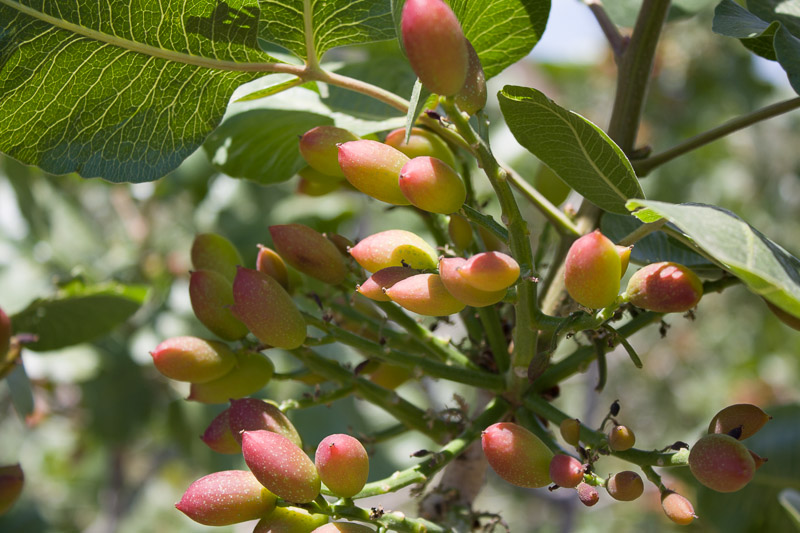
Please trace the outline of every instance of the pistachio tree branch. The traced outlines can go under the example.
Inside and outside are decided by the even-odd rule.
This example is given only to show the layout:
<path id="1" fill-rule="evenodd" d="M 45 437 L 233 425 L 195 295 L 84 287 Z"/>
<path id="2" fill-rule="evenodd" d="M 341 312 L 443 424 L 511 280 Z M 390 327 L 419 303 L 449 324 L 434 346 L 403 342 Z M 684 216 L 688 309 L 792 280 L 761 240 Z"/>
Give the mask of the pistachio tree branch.
<path id="1" fill-rule="evenodd" d="M 800 96 L 773 104 L 731 120 L 719 126 L 690 138 L 669 149 L 642 160 L 635 160 L 632 162 L 635 172 L 641 177 L 645 176 L 655 168 L 680 156 L 746 127 L 796 109 L 800 106 Z"/>
<path id="2" fill-rule="evenodd" d="M 616 25 L 611 19 L 605 10 L 601 0 L 584 0 L 584 4 L 591 10 L 607 39 L 615 57 L 619 57 L 623 51 L 625 43 L 625 39 L 620 33 Z"/>

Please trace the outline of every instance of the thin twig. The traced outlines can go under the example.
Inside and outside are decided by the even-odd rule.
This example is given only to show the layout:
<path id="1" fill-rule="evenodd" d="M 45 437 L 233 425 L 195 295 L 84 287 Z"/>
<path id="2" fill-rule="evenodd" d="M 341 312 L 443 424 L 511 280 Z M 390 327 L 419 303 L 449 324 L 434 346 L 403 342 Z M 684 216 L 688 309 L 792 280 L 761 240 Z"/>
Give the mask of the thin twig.
<path id="1" fill-rule="evenodd" d="M 605 10 L 601 0 L 584 0 L 584 4 L 591 10 L 607 39 L 615 57 L 621 56 L 625 46 L 626 40 L 619 31 L 616 25 L 611 19 Z"/>

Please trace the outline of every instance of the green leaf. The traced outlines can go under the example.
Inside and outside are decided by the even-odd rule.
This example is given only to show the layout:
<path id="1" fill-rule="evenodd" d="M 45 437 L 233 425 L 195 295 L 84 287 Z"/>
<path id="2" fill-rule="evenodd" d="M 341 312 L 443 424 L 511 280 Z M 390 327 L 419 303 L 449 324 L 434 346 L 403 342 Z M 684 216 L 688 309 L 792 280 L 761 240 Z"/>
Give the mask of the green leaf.
<path id="1" fill-rule="evenodd" d="M 791 518 L 797 530 L 800 531 L 800 491 L 788 488 L 781 491 L 778 496 L 779 502 L 787 512 Z"/>
<path id="2" fill-rule="evenodd" d="M 746 9 L 732 0 L 722 0 L 715 10 L 712 30 L 722 35 L 740 39 L 743 45 L 755 53 L 770 60 L 776 60 L 787 73 L 790 83 L 796 92 L 800 93 L 800 0 L 748 0 Z"/>
<path id="3" fill-rule="evenodd" d="M 620 148 L 598 127 L 578 114 L 560 107 L 542 93 L 532 88 L 506 86 L 499 94 L 500 106 L 509 128 L 519 143 L 548 166 L 565 182 L 588 200 L 604 210 L 626 215 L 625 203 L 626 199 L 644 196 L 642 189 L 629 161 Z"/>
<path id="4" fill-rule="evenodd" d="M 262 17 L 259 33 L 260 37 L 285 48 L 300 58 L 314 63 L 319 61 L 325 52 L 333 47 L 365 43 L 392 39 L 396 36 L 393 22 L 391 0 L 259 0 Z"/>
<path id="5" fill-rule="evenodd" d="M 743 281 L 749 289 L 792 315 L 800 316 L 800 261 L 792 255 L 734 214 L 719 207 L 700 204 L 672 204 L 654 201 L 632 200 L 626 204 L 630 210 L 641 209 L 633 214 L 645 223 L 665 218 L 691 239 L 696 245 L 728 271 Z"/>
<path id="6" fill-rule="evenodd" d="M 333 125 L 347 129 L 358 135 L 402 127 L 405 120 L 397 111 L 371 99 L 369 103 L 364 102 L 362 95 L 348 91 L 334 92 L 335 87 L 330 87 L 330 95 L 324 99 L 320 94 L 300 87 L 296 87 L 267 98 L 250 101 L 240 99 L 230 105 L 225 120 L 209 138 L 204 147 L 213 165 L 231 177 L 243 178 L 263 184 L 274 184 L 289 180 L 306 164 L 298 150 L 298 137 L 316 125 Z M 241 88 L 234 95 L 258 94 L 262 86 L 268 83 L 273 86 L 276 76 L 256 81 Z"/>
<path id="7" fill-rule="evenodd" d="M 34 401 L 31 384 L 23 365 L 18 363 L 6 378 L 10 393 L 12 403 L 19 416 L 23 419 L 34 412 Z"/>
<path id="8" fill-rule="evenodd" d="M 241 63 L 261 64 L 275 61 L 260 49 L 257 42 L 260 13 L 257 0 L 196 0 L 188 3 L 181 0 L 136 0 L 114 4 L 69 0 L 54 2 L 39 0 L 0 0 L 0 137 L 0 150 L 23 162 L 57 174 L 75 171 L 85 177 L 102 177 L 111 181 L 141 182 L 156 179 L 171 170 L 196 149 L 220 121 L 234 88 L 256 77 L 258 73 L 233 71 Z"/>
<path id="9" fill-rule="evenodd" d="M 717 266 L 679 241 L 660 231 L 656 231 L 647 235 L 636 242 L 631 253 L 631 261 L 643 265 L 659 262 L 670 261 L 681 264 L 696 270 L 711 269 L 718 270 Z M 644 224 L 634 216 L 605 213 L 601 221 L 601 232 L 616 243 Z"/>
<path id="10" fill-rule="evenodd" d="M 107 333 L 130 317 L 140 307 L 147 297 L 147 288 L 140 286 L 130 286 L 117 283 L 107 283 L 87 286 L 78 280 L 73 280 L 62 288 L 51 298 L 35 300 L 24 309 L 11 317 L 15 333 L 29 333 L 39 336 L 36 343 L 26 344 L 25 348 L 37 351 L 53 350 L 92 340 Z"/>
<path id="11" fill-rule="evenodd" d="M 460 22 L 465 35 L 478 54 L 487 80 L 495 76 L 509 66 L 528 55 L 544 33 L 550 11 L 551 0 L 485 0 L 478 2 L 471 0 L 450 0 L 449 3 Z"/>

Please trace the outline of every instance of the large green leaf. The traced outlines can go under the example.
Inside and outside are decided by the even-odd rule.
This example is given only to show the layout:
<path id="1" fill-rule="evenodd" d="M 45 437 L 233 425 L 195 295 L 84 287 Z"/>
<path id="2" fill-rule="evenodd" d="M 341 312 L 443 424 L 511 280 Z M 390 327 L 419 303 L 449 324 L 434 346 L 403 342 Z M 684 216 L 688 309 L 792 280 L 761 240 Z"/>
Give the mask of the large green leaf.
<path id="1" fill-rule="evenodd" d="M 472 0 L 448 0 L 449 4 L 459 20 L 465 35 L 477 52 L 487 79 L 493 77 L 512 64 L 526 56 L 538 42 L 545 30 L 551 6 L 551 0 L 483 0 L 479 2 Z M 400 29 L 401 15 L 405 0 L 393 0 L 393 12 L 397 29 L 397 36 L 401 35 Z"/>
<path id="2" fill-rule="evenodd" d="M 38 342 L 26 344 L 25 348 L 39 351 L 52 350 L 89 341 L 107 333 L 130 317 L 143 303 L 147 295 L 147 290 L 139 286 L 128 286 L 116 283 L 88 286 L 78 280 L 74 280 L 60 289 L 56 295 L 50 298 L 35 300 L 23 310 L 11 317 L 15 333 L 30 333 L 38 336 Z"/>
<path id="3" fill-rule="evenodd" d="M 649 234 L 635 243 L 631 253 L 631 261 L 644 265 L 657 262 L 670 261 L 685 265 L 694 269 L 712 269 L 718 270 L 714 264 L 679 241 L 660 231 Z M 605 213 L 601 221 L 601 232 L 616 243 L 643 225 L 636 217 Z"/>
<path id="4" fill-rule="evenodd" d="M 500 106 L 509 128 L 519 143 L 548 166 L 564 181 L 587 199 L 604 210 L 626 215 L 625 201 L 630 198 L 643 197 L 643 192 L 629 161 L 620 148 L 598 127 L 583 117 L 559 106 L 538 90 L 524 87 L 506 86 L 499 94 Z"/>
<path id="5" fill-rule="evenodd" d="M 715 206 L 699 204 L 673 204 L 654 201 L 632 200 L 627 203 L 628 208 L 633 211 L 635 216 L 644 222 L 652 222 L 665 217 L 671 222 L 709 256 L 718 262 L 720 266 L 739 278 L 754 292 L 793 315 L 800 316 L 800 261 L 795 257 L 731 212 Z"/>
<path id="6" fill-rule="evenodd" d="M 748 0 L 746 9 L 732 0 L 722 0 L 715 10 L 712 28 L 715 33 L 739 39 L 749 49 L 755 53 L 770 60 L 776 60 L 787 73 L 790 82 L 795 91 L 800 93 L 800 0 Z"/>
<path id="7" fill-rule="evenodd" d="M 36 165 L 52 173 L 78 172 L 85 177 L 102 177 L 109 180 L 138 182 L 156 179 L 172 169 L 197 148 L 219 122 L 234 88 L 258 75 L 253 72 L 236 72 L 239 63 L 262 63 L 275 61 L 260 49 L 257 42 L 259 13 L 257 0 L 196 0 L 188 3 L 181 0 L 138 0 L 108 2 L 23 0 L 0 0 L 0 137 L 0 150 L 24 162 Z"/>
<path id="8" fill-rule="evenodd" d="M 551 0 L 486 0 L 478 2 L 471 0 L 450 0 L 450 5 L 461 23 L 465 35 L 477 52 L 487 79 L 493 77 L 512 64 L 526 56 L 539 41 L 545 30 L 551 6 Z"/>
<path id="9" fill-rule="evenodd" d="M 318 93 L 298 87 L 270 97 L 257 100 L 236 102 L 230 105 L 224 122 L 209 138 L 204 147 L 213 164 L 228 175 L 267 184 L 283 182 L 294 176 L 299 169 L 306 165 L 298 150 L 298 137 L 313 127 L 321 125 L 335 125 L 349 130 L 358 135 L 402 127 L 406 119 L 398 112 L 378 102 L 372 101 L 365 103 L 362 96 L 349 91 L 331 89 L 328 98 L 322 98 Z M 268 82 L 263 78 L 241 88 L 236 94 L 248 94 L 258 90 Z M 413 83 L 413 75 L 408 80 Z M 356 109 L 361 102 L 361 110 Z"/>
<path id="10" fill-rule="evenodd" d="M 265 40 L 280 45 L 304 60 L 319 60 L 327 50 L 339 46 L 386 40 L 395 38 L 395 31 L 393 22 L 391 0 L 259 0 L 262 17 L 259 35 Z"/>

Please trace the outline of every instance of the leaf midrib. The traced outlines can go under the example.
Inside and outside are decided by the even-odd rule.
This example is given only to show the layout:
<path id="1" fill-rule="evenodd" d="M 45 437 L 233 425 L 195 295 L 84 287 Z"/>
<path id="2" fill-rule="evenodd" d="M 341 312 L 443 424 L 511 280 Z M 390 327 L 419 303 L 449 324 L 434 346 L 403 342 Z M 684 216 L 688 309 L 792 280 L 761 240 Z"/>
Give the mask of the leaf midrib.
<path id="1" fill-rule="evenodd" d="M 11 0 L 0 0 L 0 4 L 4 4 L 24 14 L 75 34 L 135 52 L 154 57 L 190 65 L 221 70 L 243 72 L 278 72 L 292 74 L 300 76 L 305 72 L 305 67 L 283 63 L 263 62 L 257 62 L 247 63 L 209 58 L 182 53 L 153 46 L 97 31 L 50 15 L 21 4 L 17 1 Z"/>

